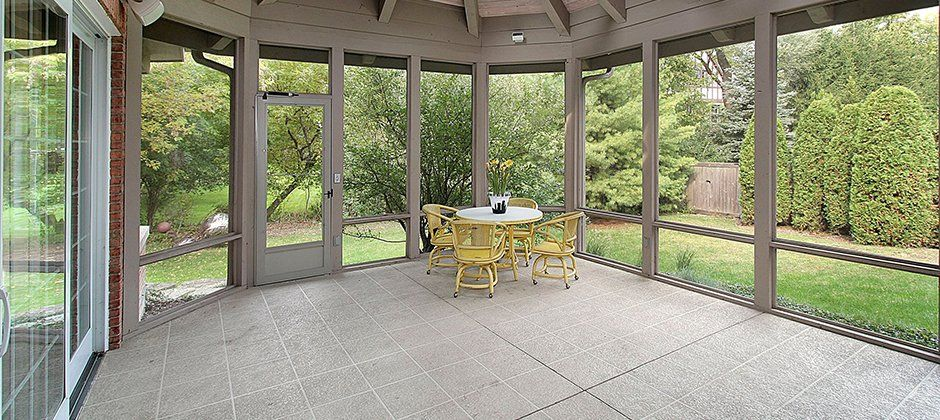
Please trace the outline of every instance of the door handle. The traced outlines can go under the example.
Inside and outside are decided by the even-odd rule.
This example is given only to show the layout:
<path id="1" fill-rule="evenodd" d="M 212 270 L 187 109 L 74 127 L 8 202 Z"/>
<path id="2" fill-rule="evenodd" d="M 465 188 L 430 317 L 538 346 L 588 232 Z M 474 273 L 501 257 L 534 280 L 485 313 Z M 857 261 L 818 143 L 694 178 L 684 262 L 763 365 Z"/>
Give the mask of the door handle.
<path id="1" fill-rule="evenodd" d="M 8 293 L 5 289 L 0 288 L 0 300 L 3 304 L 3 318 L 2 331 L 0 331 L 0 357 L 4 356 L 7 353 L 9 346 L 11 327 L 10 305 Z"/>

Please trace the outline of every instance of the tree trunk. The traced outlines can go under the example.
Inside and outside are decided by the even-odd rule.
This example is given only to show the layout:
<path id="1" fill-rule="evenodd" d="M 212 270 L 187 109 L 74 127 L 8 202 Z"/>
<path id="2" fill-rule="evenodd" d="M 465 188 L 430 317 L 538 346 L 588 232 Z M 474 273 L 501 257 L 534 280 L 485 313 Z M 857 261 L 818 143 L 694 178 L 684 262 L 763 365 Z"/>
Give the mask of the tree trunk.
<path id="1" fill-rule="evenodd" d="M 273 214 L 278 208 L 287 198 L 300 184 L 300 178 L 295 177 L 275 198 L 270 205 L 266 209 L 267 220 L 269 220 Z"/>

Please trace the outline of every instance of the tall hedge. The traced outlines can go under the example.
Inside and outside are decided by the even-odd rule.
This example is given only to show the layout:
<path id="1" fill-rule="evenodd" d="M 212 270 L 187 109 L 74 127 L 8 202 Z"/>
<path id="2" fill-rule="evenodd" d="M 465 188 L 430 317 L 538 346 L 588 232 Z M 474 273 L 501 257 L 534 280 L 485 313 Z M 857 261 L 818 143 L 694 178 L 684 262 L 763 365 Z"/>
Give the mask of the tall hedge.
<path id="1" fill-rule="evenodd" d="M 858 243 L 897 246 L 922 246 L 936 244 L 937 213 L 931 208 L 937 196 L 937 147 L 928 118 L 917 95 L 907 87 L 890 86 L 880 88 L 867 97 L 860 109 L 855 153 L 852 158 L 850 212 L 851 236 Z"/>
<path id="2" fill-rule="evenodd" d="M 825 218 L 830 230 L 839 233 L 848 233 L 850 224 L 849 215 L 851 176 L 852 158 L 858 122 L 859 104 L 848 104 L 843 107 L 833 130 L 833 135 L 826 149 L 825 171 L 826 175 L 824 203 Z"/>
<path id="3" fill-rule="evenodd" d="M 783 124 L 778 119 L 776 135 L 777 173 L 776 180 L 777 224 L 786 224 L 790 219 L 792 204 L 792 188 L 790 168 L 791 164 L 791 155 Z M 752 116 L 740 147 L 739 160 L 739 181 L 741 190 L 739 201 L 741 209 L 741 224 L 752 224 L 754 219 L 754 120 Z"/>
<path id="4" fill-rule="evenodd" d="M 793 149 L 793 191 L 792 224 L 795 228 L 803 230 L 820 231 L 825 228 L 823 208 L 824 204 L 826 173 L 825 158 L 825 147 L 831 137 L 837 114 L 836 106 L 831 95 L 825 94 L 815 100 L 800 114 L 796 129 L 796 134 Z"/>

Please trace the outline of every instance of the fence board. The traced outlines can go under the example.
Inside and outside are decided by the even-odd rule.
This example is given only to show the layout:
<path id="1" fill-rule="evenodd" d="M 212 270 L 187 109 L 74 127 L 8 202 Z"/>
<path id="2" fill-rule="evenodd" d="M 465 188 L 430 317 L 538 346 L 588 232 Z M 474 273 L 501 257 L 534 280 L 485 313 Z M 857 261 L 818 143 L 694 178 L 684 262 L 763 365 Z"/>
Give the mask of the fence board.
<path id="1" fill-rule="evenodd" d="M 701 162 L 692 167 L 693 172 L 686 190 L 686 197 L 689 209 L 696 213 L 730 215 L 736 217 L 740 215 L 739 197 L 740 191 L 738 164 L 730 163 Z"/>

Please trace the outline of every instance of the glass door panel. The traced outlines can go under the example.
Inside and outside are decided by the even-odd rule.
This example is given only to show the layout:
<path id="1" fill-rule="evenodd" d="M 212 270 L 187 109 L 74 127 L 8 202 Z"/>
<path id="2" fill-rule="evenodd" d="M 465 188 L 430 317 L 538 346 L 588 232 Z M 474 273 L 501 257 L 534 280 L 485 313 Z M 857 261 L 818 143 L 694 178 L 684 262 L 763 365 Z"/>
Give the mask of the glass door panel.
<path id="1" fill-rule="evenodd" d="M 329 100 L 302 96 L 280 97 L 259 98 L 258 114 L 259 178 L 259 203 L 264 203 L 264 208 L 258 208 L 258 226 L 265 226 L 260 232 L 259 243 L 265 244 L 261 257 L 260 272 L 256 283 L 269 283 L 317 275 L 328 271 L 329 249 L 324 240 L 330 237 L 328 225 L 332 192 L 329 176 Z"/>
<path id="2" fill-rule="evenodd" d="M 266 201 L 267 229 L 266 244 L 267 248 L 323 241 L 322 220 L 323 179 L 322 172 L 323 129 L 324 117 L 323 107 L 299 105 L 269 105 L 267 109 L 268 126 L 267 151 L 267 197 Z"/>
<path id="3" fill-rule="evenodd" d="M 71 237 L 69 266 L 71 275 L 70 282 L 70 354 L 74 358 L 79 348 L 85 341 L 91 326 L 91 253 L 93 246 L 91 242 L 91 208 L 90 156 L 92 111 L 92 49 L 77 36 L 73 36 L 72 120 L 71 177 L 70 227 Z"/>
<path id="4" fill-rule="evenodd" d="M 48 1 L 6 0 L 4 4 L 3 135 L 0 162 L 2 169 L 2 200 L 0 207 L 2 233 L 0 285 L 7 295 L 9 335 L 0 337 L 0 346 L 4 351 L 0 356 L 0 417 L 5 418 L 52 418 L 65 397 L 66 321 L 65 309 L 68 199 L 68 120 L 67 28 L 65 14 Z"/>

